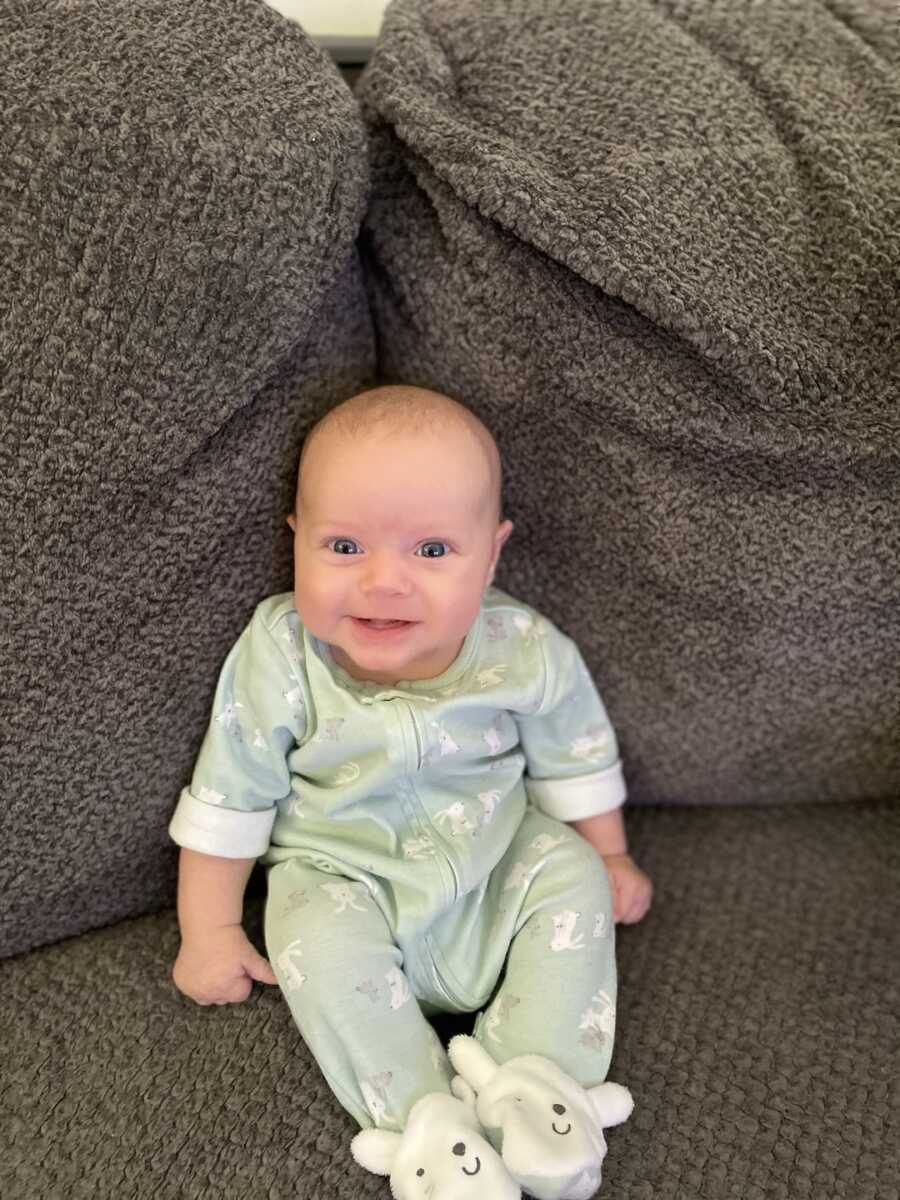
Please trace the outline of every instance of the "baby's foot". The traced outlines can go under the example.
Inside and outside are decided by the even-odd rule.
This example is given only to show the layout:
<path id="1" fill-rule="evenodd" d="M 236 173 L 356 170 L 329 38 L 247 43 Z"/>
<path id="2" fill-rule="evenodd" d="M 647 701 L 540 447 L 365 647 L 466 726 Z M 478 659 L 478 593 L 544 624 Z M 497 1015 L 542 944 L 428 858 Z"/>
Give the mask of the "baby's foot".
<path id="1" fill-rule="evenodd" d="M 351 1142 L 351 1154 L 361 1166 L 376 1174 L 389 1176 L 391 1191 L 396 1200 L 521 1200 L 520 1188 L 510 1175 L 502 1159 L 486 1139 L 472 1104 L 445 1093 L 431 1093 L 418 1101 L 411 1109 L 403 1134 L 377 1129 L 362 1130 Z"/>
<path id="2" fill-rule="evenodd" d="M 626 1121 L 634 1106 L 629 1090 L 610 1082 L 585 1089 L 551 1061 L 539 1055 L 521 1055 L 498 1066 L 481 1044 L 471 1037 L 459 1036 L 452 1039 L 447 1051 L 454 1067 L 476 1097 L 476 1112 L 487 1135 L 500 1152 L 511 1177 L 530 1195 L 540 1200 L 586 1200 L 595 1194 L 601 1183 L 601 1167 L 607 1148 L 602 1129 Z M 454 1094 L 463 1094 L 460 1080 L 453 1080 Z"/>

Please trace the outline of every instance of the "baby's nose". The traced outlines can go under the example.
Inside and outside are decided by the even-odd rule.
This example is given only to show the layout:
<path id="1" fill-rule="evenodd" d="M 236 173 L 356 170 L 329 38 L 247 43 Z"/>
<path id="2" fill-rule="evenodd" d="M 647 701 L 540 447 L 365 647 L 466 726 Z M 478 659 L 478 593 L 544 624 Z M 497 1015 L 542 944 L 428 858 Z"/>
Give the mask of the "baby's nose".
<path id="1" fill-rule="evenodd" d="M 363 587 L 369 592 L 384 590 L 393 593 L 405 593 L 409 591 L 410 584 L 408 573 L 400 562 L 393 556 L 386 554 L 372 554 L 366 566 L 363 583 Z"/>

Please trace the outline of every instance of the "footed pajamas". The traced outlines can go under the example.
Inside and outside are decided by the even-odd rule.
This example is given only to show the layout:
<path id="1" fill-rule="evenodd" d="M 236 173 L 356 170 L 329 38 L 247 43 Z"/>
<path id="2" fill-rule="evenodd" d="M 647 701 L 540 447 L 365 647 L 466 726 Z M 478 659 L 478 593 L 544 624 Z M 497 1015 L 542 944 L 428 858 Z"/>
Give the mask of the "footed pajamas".
<path id="1" fill-rule="evenodd" d="M 448 1092 L 453 1070 L 427 1017 L 437 1012 L 480 1012 L 473 1032 L 498 1064 L 525 1053 L 544 1055 L 586 1088 L 606 1078 L 615 1030 L 616 980 L 612 904 L 605 867 L 594 849 L 566 823 L 619 807 L 626 795 L 614 730 L 576 645 L 537 611 L 491 587 L 456 659 L 441 676 L 391 685 L 356 680 L 336 664 L 328 646 L 302 627 L 291 592 L 263 600 L 223 665 L 208 731 L 169 828 L 176 844 L 211 855 L 261 859 L 269 871 L 264 934 L 271 962 L 296 1023 L 337 1098 L 363 1128 L 403 1129 L 411 1106 L 430 1092 Z"/>

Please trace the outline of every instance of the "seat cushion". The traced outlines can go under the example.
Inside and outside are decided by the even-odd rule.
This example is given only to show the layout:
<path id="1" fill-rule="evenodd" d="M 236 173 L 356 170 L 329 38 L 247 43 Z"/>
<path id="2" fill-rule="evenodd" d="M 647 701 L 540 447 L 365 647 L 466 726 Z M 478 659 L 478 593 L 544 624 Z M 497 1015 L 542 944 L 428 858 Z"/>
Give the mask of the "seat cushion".
<path id="1" fill-rule="evenodd" d="M 635 802 L 720 804 L 852 800 L 895 795 L 900 787 L 896 681 L 900 675 L 900 361 L 896 346 L 900 95 L 894 27 L 885 6 L 791 0 L 752 4 L 643 0 L 495 3 L 394 0 L 370 65 L 357 87 L 370 129 L 373 196 L 365 226 L 366 262 L 385 378 L 436 387 L 471 404 L 501 441 L 508 515 L 516 524 L 496 576 L 501 586 L 544 609 L 581 644 L 620 734 L 629 790 Z"/>
<path id="2" fill-rule="evenodd" d="M 173 903 L 176 857 L 165 827 L 204 733 L 220 662 L 261 597 L 291 587 L 290 536 L 286 524 L 301 437 L 317 416 L 371 379 L 375 349 L 354 242 L 368 191 L 363 127 L 351 93 L 330 61 L 294 25 L 261 3 L 235 0 L 173 5 L 163 0 L 95 0 L 57 5 L 28 0 L 0 14 L 0 42 L 8 65 L 0 81 L 0 414 L 0 612 L 0 728 L 1 955 Z"/>
<path id="3" fill-rule="evenodd" d="M 656 883 L 655 904 L 643 924 L 617 928 L 619 984 L 616 1043 L 610 1077 L 632 1089 L 636 1110 L 628 1123 L 610 1132 L 603 1193 L 625 1200 L 723 1200 L 779 1200 L 850 1195 L 856 1200 L 889 1200 L 900 1186 L 900 977 L 896 933 L 900 923 L 900 805 L 857 805 L 698 809 L 669 807 L 634 809 L 628 825 L 633 851 Z M 389 1198 L 387 1182 L 366 1174 L 350 1159 L 349 1142 L 358 1127 L 333 1097 L 295 1027 L 278 988 L 258 985 L 244 1005 L 199 1007 L 176 991 L 168 976 L 179 945 L 175 913 L 168 911 L 131 920 L 8 960 L 0 968 L 0 1044 L 6 1047 L 0 1117 L 8 1139 L 0 1164 L 0 1192 L 27 1200 L 113 1196 L 120 1200 L 180 1200 L 245 1195 L 337 1200 L 367 1195 Z M 471 1029 L 471 1017 L 435 1018 L 443 1037 Z M 260 901 L 252 902 L 246 927 L 262 951 Z"/>

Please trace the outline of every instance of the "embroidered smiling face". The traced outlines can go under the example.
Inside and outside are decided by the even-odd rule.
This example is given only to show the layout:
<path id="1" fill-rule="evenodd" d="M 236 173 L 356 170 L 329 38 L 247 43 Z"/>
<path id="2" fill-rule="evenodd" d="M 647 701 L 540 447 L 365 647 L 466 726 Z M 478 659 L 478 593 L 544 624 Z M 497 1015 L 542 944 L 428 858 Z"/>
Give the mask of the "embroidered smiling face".
<path id="1" fill-rule="evenodd" d="M 479 1040 L 459 1034 L 448 1045 L 448 1057 L 459 1074 L 452 1084 L 455 1095 L 474 1097 L 476 1113 L 492 1146 L 499 1152 L 509 1172 L 525 1193 L 538 1197 L 565 1197 L 569 1200 L 588 1200 L 599 1188 L 607 1147 L 603 1129 L 626 1121 L 634 1108 L 629 1090 L 611 1081 L 584 1087 L 553 1062 L 540 1055 L 520 1055 L 498 1065 Z"/>
<path id="2" fill-rule="evenodd" d="M 536 1056 L 524 1056 L 507 1064 L 497 1072 L 478 1097 L 478 1113 L 489 1132 L 502 1129 L 503 1158 L 508 1161 L 528 1163 L 534 1158 L 539 1162 L 542 1146 L 554 1161 L 563 1160 L 573 1177 L 586 1170 L 597 1171 L 607 1151 L 607 1145 L 588 1092 L 581 1088 L 553 1064 Z"/>
<path id="3" fill-rule="evenodd" d="M 605 1156 L 607 1147 L 603 1133 L 597 1128 L 595 1115 L 576 1104 L 563 1104 L 560 1097 L 551 1103 L 545 1087 L 541 1097 L 528 1094 L 530 1089 L 520 1086 L 516 1090 L 527 1094 L 497 1099 L 494 1103 L 505 1108 L 502 1120 L 504 1148 L 513 1154 L 518 1140 L 545 1141 L 552 1139 L 566 1139 L 568 1152 L 573 1163 L 583 1160 L 585 1165 Z M 486 1102 L 480 1109 L 487 1121 L 488 1106 Z"/>
<path id="4" fill-rule="evenodd" d="M 557 1128 L 556 1119 L 550 1123 L 553 1131 L 560 1136 L 564 1136 L 571 1132 L 572 1126 L 571 1122 L 567 1123 L 565 1129 Z M 562 1118 L 566 1116 L 567 1110 L 564 1105 L 557 1103 L 552 1105 L 553 1111 L 560 1119 L 560 1124 L 563 1124 Z"/>
<path id="5" fill-rule="evenodd" d="M 420 1196 L 426 1200 L 470 1200 L 483 1194 L 479 1189 L 486 1181 L 491 1169 L 496 1167 L 496 1160 L 489 1152 L 489 1148 L 475 1131 L 471 1131 L 465 1136 L 429 1155 L 428 1160 L 416 1167 L 411 1177 L 408 1169 L 403 1172 L 408 1182 L 404 1192 L 404 1200 Z M 476 1188 L 470 1183 L 477 1175 L 481 1180 Z"/>
<path id="6" fill-rule="evenodd" d="M 520 1200 L 520 1189 L 510 1178 L 500 1158 L 483 1136 L 473 1110 L 449 1095 L 431 1094 L 422 1099 L 411 1110 L 403 1135 L 372 1129 L 364 1131 L 353 1140 L 353 1155 L 368 1170 L 389 1174 L 392 1195 L 398 1200 L 495 1200 Z"/>

